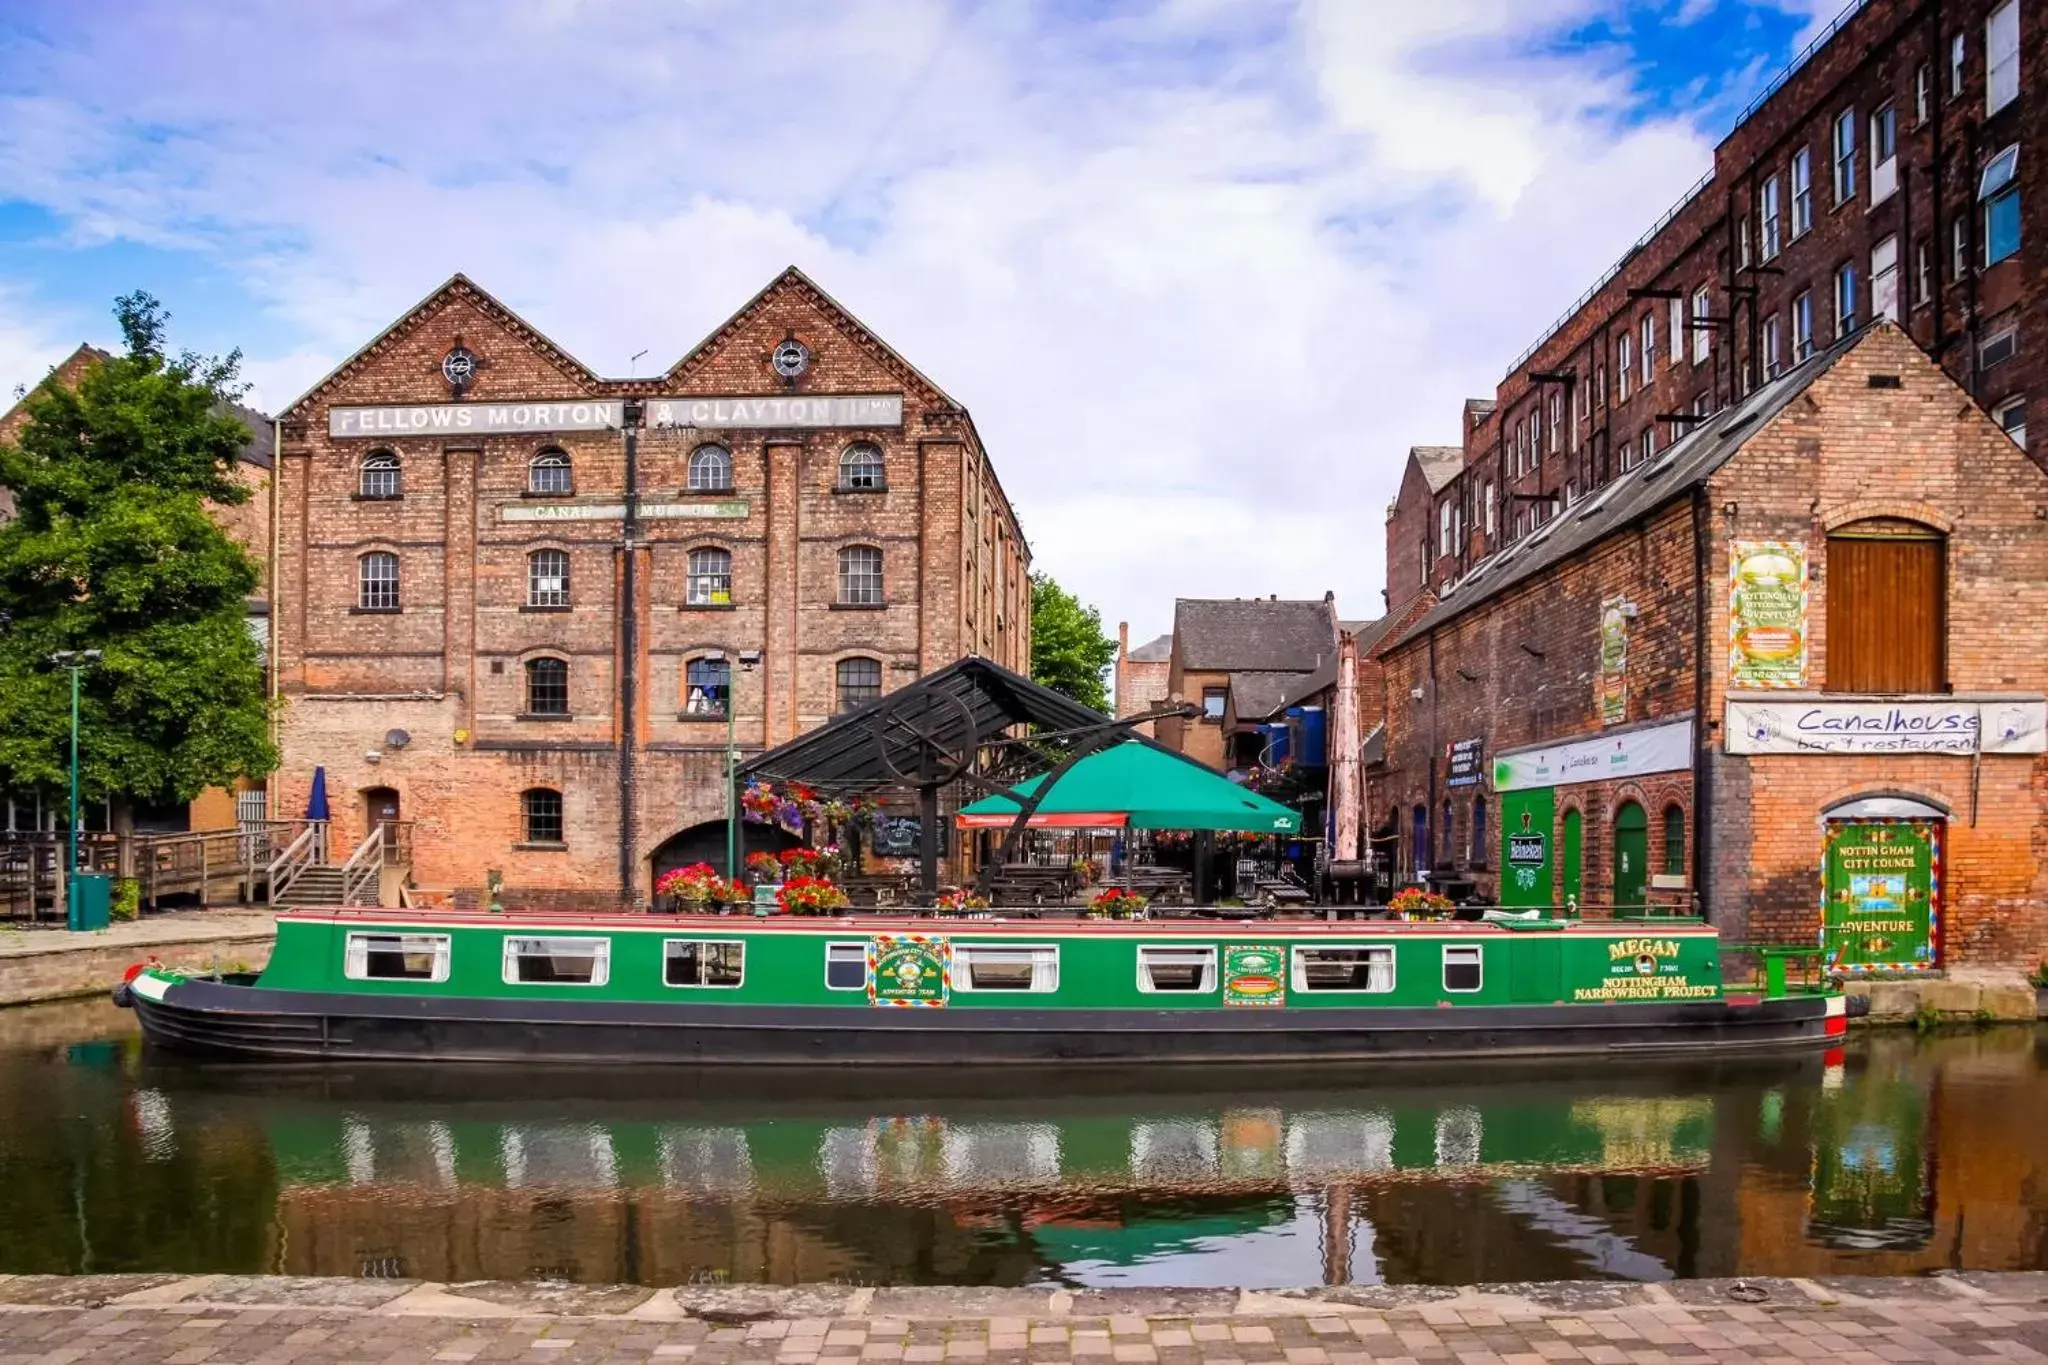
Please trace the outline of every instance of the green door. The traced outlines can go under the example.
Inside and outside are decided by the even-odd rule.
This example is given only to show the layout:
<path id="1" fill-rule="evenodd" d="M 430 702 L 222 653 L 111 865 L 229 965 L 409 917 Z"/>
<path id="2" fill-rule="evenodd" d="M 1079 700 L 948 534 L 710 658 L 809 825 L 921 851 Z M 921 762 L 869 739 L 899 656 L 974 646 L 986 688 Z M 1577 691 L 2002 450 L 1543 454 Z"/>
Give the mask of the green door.
<path id="1" fill-rule="evenodd" d="M 1565 903 L 1576 905 L 1583 900 L 1582 868 L 1583 864 L 1583 822 L 1581 813 L 1577 808 L 1566 812 L 1563 823 L 1561 862 L 1563 883 L 1561 895 Z"/>
<path id="2" fill-rule="evenodd" d="M 1624 913 L 1644 906 L 1647 875 L 1647 816 L 1641 805 L 1632 801 L 1623 804 L 1616 813 L 1614 827 L 1614 902 L 1617 912 Z"/>

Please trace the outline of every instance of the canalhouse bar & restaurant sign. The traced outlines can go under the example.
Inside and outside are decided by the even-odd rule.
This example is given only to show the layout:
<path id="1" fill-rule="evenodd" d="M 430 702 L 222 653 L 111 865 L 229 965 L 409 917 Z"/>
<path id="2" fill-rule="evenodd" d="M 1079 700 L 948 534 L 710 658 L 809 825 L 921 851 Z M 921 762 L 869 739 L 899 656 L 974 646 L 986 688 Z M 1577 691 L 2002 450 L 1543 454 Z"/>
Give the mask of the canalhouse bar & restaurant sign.
<path id="1" fill-rule="evenodd" d="M 336 406 L 329 409 L 329 436 L 348 438 L 390 438 L 444 434 L 497 435 L 617 430 L 624 423 L 623 401 L 574 399 L 507 403 L 448 403 L 389 406 Z M 644 400 L 644 420 L 652 427 L 724 430 L 798 428 L 893 428 L 902 426 L 903 399 L 900 394 L 747 397 L 743 396 Z"/>
<path id="2" fill-rule="evenodd" d="M 2048 751 L 2048 701 L 2023 696 L 1988 700 L 1839 701 L 1729 698 L 1726 709 L 1725 746 L 1730 754 L 2033 754 Z"/>

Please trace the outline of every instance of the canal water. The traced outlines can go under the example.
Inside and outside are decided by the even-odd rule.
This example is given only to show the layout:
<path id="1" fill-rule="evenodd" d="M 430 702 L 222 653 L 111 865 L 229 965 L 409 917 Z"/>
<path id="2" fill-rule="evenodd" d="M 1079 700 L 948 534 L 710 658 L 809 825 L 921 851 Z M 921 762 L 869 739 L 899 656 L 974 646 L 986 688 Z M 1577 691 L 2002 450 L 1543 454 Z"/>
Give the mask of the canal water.
<path id="1" fill-rule="evenodd" d="M 1466 1066 L 1397 1071 L 1067 1077 L 997 1073 L 748 1077 L 673 1071 L 613 1074 L 196 1066 L 146 1052 L 125 1014 L 97 1004 L 0 1012 L 0 1273 L 155 1271 L 609 1282 L 1200 1286 L 1915 1273 L 1938 1269 L 2048 1269 L 2048 1030 L 2006 1028 L 1923 1040 L 1905 1032 L 1858 1036 L 1840 1053 L 1706 1066 L 1625 1062 L 1477 1072 Z"/>

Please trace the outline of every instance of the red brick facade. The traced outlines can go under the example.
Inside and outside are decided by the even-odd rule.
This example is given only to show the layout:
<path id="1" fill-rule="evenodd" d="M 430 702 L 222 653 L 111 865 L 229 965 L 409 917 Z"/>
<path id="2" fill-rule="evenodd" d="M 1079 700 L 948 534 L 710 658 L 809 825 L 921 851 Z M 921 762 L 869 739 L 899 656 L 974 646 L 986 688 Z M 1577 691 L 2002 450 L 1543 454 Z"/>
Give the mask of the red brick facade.
<path id="1" fill-rule="evenodd" d="M 338 850 L 363 837 L 370 794 L 387 788 L 413 827 L 415 881 L 468 896 L 501 873 L 508 903 L 613 900 L 626 857 L 640 896 L 667 842 L 724 818 L 726 717 L 715 708 L 692 715 L 687 682 L 691 661 L 759 651 L 758 669 L 732 668 L 737 744 L 750 753 L 825 722 L 840 705 L 840 664 L 851 659 L 887 690 L 968 653 L 1029 671 L 1028 548 L 968 414 L 795 270 L 787 272 L 659 379 L 603 381 L 460 276 L 406 316 L 285 414 L 277 493 L 279 537 L 273 604 L 276 676 L 284 707 L 275 811 L 298 814 L 314 767 L 326 767 Z M 461 402 L 483 406 L 554 400 L 658 401 L 667 397 L 901 395 L 901 425 L 846 427 L 641 428 L 637 434 L 638 536 L 628 545 L 623 524 L 627 440 L 618 429 L 491 435 L 329 436 L 331 407 L 450 403 L 442 362 L 459 344 L 481 362 Z M 398 609 L 363 611 L 358 581 L 366 553 L 399 557 Z M 539 657 L 566 663 L 568 703 L 559 717 L 530 710 L 526 664 Z M 842 600 L 842 550 L 880 552 L 881 603 Z M 560 793 L 562 838 L 529 839 L 522 792 Z M 567 555 L 567 591 L 537 605 L 528 578 L 536 550 Z M 730 487 L 691 490 L 692 453 L 711 443 L 730 451 Z M 573 488 L 566 496 L 536 496 L 530 462 L 549 449 L 568 457 Z M 398 457 L 401 496 L 364 498 L 363 460 L 374 451 Z M 883 487 L 848 487 L 841 461 L 857 443 L 880 448 Z M 730 585 L 692 593 L 691 553 L 729 553 Z M 771 366 L 771 352 L 792 337 L 810 350 L 808 369 L 787 380 Z M 629 559 L 636 592 L 624 602 Z"/>
<path id="2" fill-rule="evenodd" d="M 1924 698 L 2035 703 L 2048 687 L 2048 479 L 1902 331 L 1874 327 L 1746 435 L 1722 465 L 1565 557 L 1495 591 L 1480 577 L 1383 649 L 1388 716 L 1385 766 L 1374 775 L 1375 824 L 1394 823 L 1396 866 L 1406 876 L 1416 869 L 1413 812 L 1423 811 L 1425 866 L 1464 872 L 1489 894 L 1501 885 L 1500 796 L 1492 778 L 1453 793 L 1446 784 L 1446 746 L 1476 737 L 1488 759 L 1531 746 L 1619 736 L 1690 719 L 1697 749 L 1689 766 L 1625 780 L 1561 781 L 1555 788 L 1557 829 L 1572 809 L 1583 819 L 1582 903 L 1612 903 L 1613 812 L 1631 800 L 1648 814 L 1648 868 L 1679 873 L 1651 902 L 1701 905 L 1736 942 L 1813 942 L 1820 916 L 1822 838 L 1829 812 L 1864 798 L 1902 799 L 1944 813 L 1943 964 L 1951 966 L 2028 967 L 2048 956 L 2048 862 L 2041 832 L 2048 760 L 2036 753 L 1926 754 L 1736 753 L 1727 732 L 1730 549 L 1738 540 L 1803 545 L 1810 567 L 1807 690 L 1736 692 L 1735 700 L 1822 704 L 1840 695 L 1829 686 L 1830 536 L 1856 527 L 1902 523 L 1939 540 L 1944 579 L 1941 685 Z M 1599 700 L 1602 602 L 1628 601 L 1625 708 L 1604 717 Z M 1674 808 L 1686 847 L 1667 860 L 1664 811 Z M 1486 805 L 1487 837 L 1473 848 L 1474 799 Z M 1552 899 L 1566 895 L 1561 867 L 1553 867 Z"/>

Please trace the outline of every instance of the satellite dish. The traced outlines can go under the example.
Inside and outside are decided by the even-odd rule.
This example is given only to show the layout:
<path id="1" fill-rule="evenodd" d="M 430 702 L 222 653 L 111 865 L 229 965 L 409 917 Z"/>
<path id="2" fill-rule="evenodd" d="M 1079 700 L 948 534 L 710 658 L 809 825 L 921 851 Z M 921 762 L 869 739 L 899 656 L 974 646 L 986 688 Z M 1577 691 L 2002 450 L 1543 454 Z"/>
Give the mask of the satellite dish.
<path id="1" fill-rule="evenodd" d="M 384 737 L 385 747 L 394 750 L 402 749 L 410 743 L 411 735 L 403 729 L 392 729 Z"/>

